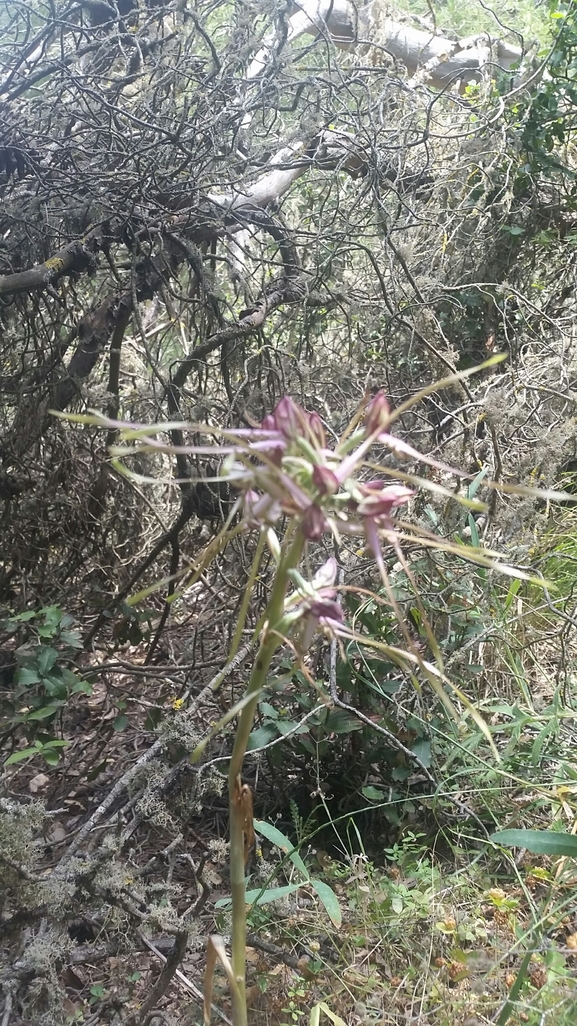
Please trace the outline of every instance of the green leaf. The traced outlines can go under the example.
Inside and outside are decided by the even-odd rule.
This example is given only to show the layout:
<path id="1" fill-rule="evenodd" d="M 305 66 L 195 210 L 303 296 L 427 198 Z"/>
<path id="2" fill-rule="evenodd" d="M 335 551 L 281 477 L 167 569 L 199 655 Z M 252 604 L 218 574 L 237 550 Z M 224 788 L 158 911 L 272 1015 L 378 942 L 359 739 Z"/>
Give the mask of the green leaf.
<path id="1" fill-rule="evenodd" d="M 49 718 L 56 714 L 62 707 L 63 702 L 57 702 L 37 709 L 26 715 L 26 721 L 32 721 L 41 720 Z"/>
<path id="2" fill-rule="evenodd" d="M 259 705 L 259 710 L 263 715 L 268 717 L 273 720 L 278 719 L 279 714 L 277 710 L 269 703 L 263 700 Z"/>
<path id="3" fill-rule="evenodd" d="M 369 800 L 379 801 L 383 800 L 385 793 L 383 789 L 380 789 L 371 785 L 367 785 L 361 789 L 361 792 L 364 797 Z"/>
<path id="4" fill-rule="evenodd" d="M 490 467 L 486 466 L 476 475 L 474 479 L 468 487 L 467 492 L 467 496 L 470 500 L 474 498 L 483 480 L 486 476 Z"/>
<path id="5" fill-rule="evenodd" d="M 30 669 L 22 666 L 15 674 L 15 683 L 24 686 L 30 686 L 39 683 L 40 678 L 36 670 Z"/>
<path id="6" fill-rule="evenodd" d="M 288 856 L 295 866 L 303 875 L 308 881 L 309 873 L 301 857 L 290 840 L 282 832 L 272 825 L 262 821 L 254 821 L 254 828 L 255 831 L 272 843 Z"/>
<path id="7" fill-rule="evenodd" d="M 299 721 L 284 719 L 279 719 L 276 723 L 278 731 L 281 735 L 286 735 L 290 734 L 295 736 L 309 732 L 309 727 L 306 723 L 299 725 Z"/>
<path id="8" fill-rule="evenodd" d="M 577 836 L 546 830 L 511 829 L 493 833 L 489 839 L 495 843 L 506 846 L 525 848 L 532 853 L 547 855 L 554 857 L 566 856 L 577 858 Z"/>
<path id="9" fill-rule="evenodd" d="M 257 748 L 261 748 L 279 736 L 279 732 L 275 723 L 268 722 L 262 725 L 251 732 L 248 741 L 247 750 L 251 751 Z"/>
<path id="10" fill-rule="evenodd" d="M 335 1026 L 346 1026 L 346 1024 L 342 1018 L 332 1011 L 326 1003 L 321 1001 L 315 1008 L 327 1015 L 334 1025 Z M 313 1013 L 316 1009 L 311 1010 L 311 1024 L 319 1021 L 320 1016 L 313 1019 Z"/>
<path id="11" fill-rule="evenodd" d="M 470 513 L 468 516 L 468 524 L 470 532 L 471 542 L 475 548 L 479 548 L 480 544 L 480 539 L 475 519 Z"/>
<path id="12" fill-rule="evenodd" d="M 58 752 L 52 749 L 46 749 L 48 750 L 43 750 L 41 754 L 48 765 L 53 766 L 57 765 L 60 757 Z"/>
<path id="13" fill-rule="evenodd" d="M 59 654 L 56 650 L 49 646 L 41 646 L 38 653 L 37 662 L 38 672 L 43 676 L 49 673 L 49 672 L 58 660 Z"/>
<path id="14" fill-rule="evenodd" d="M 363 723 L 353 714 L 343 709 L 336 708 L 331 710 L 326 719 L 322 724 L 325 731 L 338 734 L 350 732 L 363 729 Z"/>
<path id="15" fill-rule="evenodd" d="M 92 694 L 92 685 L 88 681 L 84 680 L 77 680 L 72 689 L 72 693 L 83 693 L 89 696 Z"/>
<path id="16" fill-rule="evenodd" d="M 255 904 L 260 905 L 277 900 L 295 892 L 301 888 L 302 883 L 296 883 L 272 888 L 268 888 L 263 892 L 260 888 L 252 889 L 246 892 L 246 902 L 249 904 Z"/>
<path id="17" fill-rule="evenodd" d="M 431 766 L 431 742 L 427 739 L 421 739 L 414 742 L 411 749 L 414 754 L 427 769 Z"/>
<path id="18" fill-rule="evenodd" d="M 42 678 L 42 683 L 46 692 L 49 697 L 65 700 L 68 696 L 68 690 L 64 682 L 59 674 L 50 674 Z"/>
<path id="19" fill-rule="evenodd" d="M 246 904 L 256 904 L 261 905 L 284 897 L 300 889 L 303 883 L 294 884 L 270 888 L 263 891 L 260 888 L 252 889 L 246 892 L 245 898 Z M 223 898 L 215 901 L 215 907 L 220 908 L 228 908 L 232 903 L 232 898 Z"/>
<path id="20" fill-rule="evenodd" d="M 63 611 L 57 606 L 44 607 L 40 612 L 44 617 L 44 626 L 54 632 L 59 628 L 63 618 Z"/>
<path id="21" fill-rule="evenodd" d="M 114 719 L 113 723 L 113 727 L 114 731 L 119 732 L 124 730 L 128 724 L 128 717 L 124 714 L 120 714 Z"/>
<path id="22" fill-rule="evenodd" d="M 75 672 L 66 668 L 59 669 L 59 675 L 62 680 L 67 686 L 68 688 L 72 688 L 79 679 Z"/>
<path id="23" fill-rule="evenodd" d="M 34 756 L 38 754 L 38 748 L 27 748 L 14 753 L 5 761 L 4 766 L 6 766 L 18 763 L 26 759 Z"/>
<path id="24" fill-rule="evenodd" d="M 330 886 L 323 881 L 311 879 L 310 883 L 320 901 L 323 905 L 332 922 L 336 927 L 340 927 L 342 923 L 342 917 L 339 903 L 336 895 Z"/>

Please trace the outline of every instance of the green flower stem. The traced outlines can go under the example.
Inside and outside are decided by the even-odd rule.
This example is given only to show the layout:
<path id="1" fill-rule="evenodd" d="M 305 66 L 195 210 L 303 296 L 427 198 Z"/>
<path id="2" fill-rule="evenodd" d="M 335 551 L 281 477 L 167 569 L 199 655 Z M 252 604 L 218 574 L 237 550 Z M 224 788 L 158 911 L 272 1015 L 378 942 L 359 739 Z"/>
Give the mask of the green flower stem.
<path id="1" fill-rule="evenodd" d="M 290 580 L 287 572 L 299 565 L 306 540 L 298 529 L 286 552 L 282 556 L 276 573 L 260 647 L 253 666 L 246 693 L 252 697 L 240 713 L 229 770 L 230 850 L 230 877 L 232 901 L 232 965 L 236 986 L 232 994 L 232 1019 L 235 1026 L 247 1026 L 247 1015 L 245 985 L 246 940 L 245 869 L 244 830 L 245 820 L 243 809 L 235 799 L 249 737 L 253 724 L 259 696 L 264 686 L 273 655 L 282 642 L 282 632 L 279 628 L 284 614 L 284 603 Z"/>

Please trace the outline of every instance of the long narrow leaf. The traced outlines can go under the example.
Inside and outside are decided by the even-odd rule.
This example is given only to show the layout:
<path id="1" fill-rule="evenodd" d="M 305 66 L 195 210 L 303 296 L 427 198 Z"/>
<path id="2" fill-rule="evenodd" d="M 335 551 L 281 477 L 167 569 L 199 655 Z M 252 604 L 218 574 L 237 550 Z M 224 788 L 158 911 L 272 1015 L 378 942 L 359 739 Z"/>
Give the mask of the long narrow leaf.
<path id="1" fill-rule="evenodd" d="M 314 890 L 324 907 L 332 922 L 336 927 L 340 927 L 342 923 L 342 916 L 340 907 L 337 896 L 329 885 L 322 881 L 311 878 L 310 884 Z"/>
<path id="2" fill-rule="evenodd" d="M 328 1016 L 335 1026 L 347 1026 L 343 1019 L 333 1012 L 325 1002 L 322 1001 L 318 1003 L 319 1012 L 321 1011 Z"/>
<path id="3" fill-rule="evenodd" d="M 290 840 L 279 830 L 271 824 L 261 821 L 254 821 L 254 828 L 257 833 L 264 837 L 278 848 L 285 853 L 298 870 L 302 873 L 306 880 L 309 878 L 309 872 L 301 857 Z"/>
<path id="4" fill-rule="evenodd" d="M 519 847 L 524 848 L 533 853 L 547 855 L 553 857 L 568 857 L 577 858 L 577 836 L 561 833 L 554 831 L 522 829 L 509 829 L 492 834 L 489 839 L 498 844 L 508 847 Z"/>
<path id="5" fill-rule="evenodd" d="M 248 905 L 255 904 L 259 905 L 274 901 L 296 892 L 303 886 L 302 882 L 267 889 L 257 888 L 247 891 L 245 895 L 245 900 Z M 230 907 L 232 903 L 232 899 L 228 897 L 219 899 L 215 902 L 215 908 L 221 908 L 225 909 Z"/>

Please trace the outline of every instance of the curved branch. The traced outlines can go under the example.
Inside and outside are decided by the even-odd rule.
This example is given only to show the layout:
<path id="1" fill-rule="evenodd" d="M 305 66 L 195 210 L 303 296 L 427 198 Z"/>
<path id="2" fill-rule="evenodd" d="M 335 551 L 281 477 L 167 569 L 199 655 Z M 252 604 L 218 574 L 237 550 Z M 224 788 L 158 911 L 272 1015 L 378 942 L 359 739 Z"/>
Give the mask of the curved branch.
<path id="1" fill-rule="evenodd" d="M 96 254 L 121 236 L 121 226 L 119 221 L 115 223 L 109 221 L 97 226 L 79 240 L 74 240 L 43 262 L 26 270 L 8 275 L 0 276 L 0 296 L 5 296 L 38 291 L 54 285 L 63 277 L 70 274 L 79 274 L 94 270 L 96 266 Z"/>

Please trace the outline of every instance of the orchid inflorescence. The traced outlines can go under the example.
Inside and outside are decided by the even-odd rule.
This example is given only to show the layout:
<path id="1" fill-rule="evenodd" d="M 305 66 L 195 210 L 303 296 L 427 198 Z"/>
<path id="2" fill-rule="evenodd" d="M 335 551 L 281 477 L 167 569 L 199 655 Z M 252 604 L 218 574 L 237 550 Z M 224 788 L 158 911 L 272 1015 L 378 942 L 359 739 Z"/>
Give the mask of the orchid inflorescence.
<path id="1" fill-rule="evenodd" d="M 329 531 L 338 540 L 340 534 L 362 534 L 384 574 L 380 532 L 393 530 L 392 513 L 415 494 L 403 484 L 388 484 L 382 479 L 360 481 L 354 476 L 362 467 L 366 454 L 374 443 L 383 443 L 397 451 L 402 447 L 413 455 L 419 455 L 387 432 L 391 412 L 384 394 L 380 391 L 366 407 L 364 423 L 347 434 L 332 448 L 328 447 L 325 428 L 317 412 L 309 413 L 287 396 L 282 398 L 272 414 L 267 415 L 259 427 L 226 432 L 227 440 L 233 443 L 222 466 L 221 474 L 240 494 L 238 505 L 246 528 L 268 528 L 267 539 L 273 555 L 278 560 L 280 549 L 272 528 L 283 515 L 289 517 L 307 541 L 317 542 Z M 330 558 L 309 584 L 294 569 L 291 574 L 298 591 L 287 599 L 284 625 L 288 628 L 291 621 L 300 620 L 300 650 L 306 650 L 317 626 L 335 628 L 342 623 L 342 612 L 335 598 L 336 560 Z"/>
<path id="2" fill-rule="evenodd" d="M 391 528 L 391 515 L 394 509 L 406 503 L 414 493 L 410 488 L 378 479 L 362 482 L 353 476 L 362 466 L 366 453 L 374 443 L 394 444 L 396 450 L 402 443 L 386 432 L 390 413 L 386 398 L 380 391 L 367 406 L 364 425 L 346 435 L 332 448 L 328 448 L 325 428 L 317 413 L 309 413 L 288 397 L 281 399 L 273 413 L 265 417 L 260 427 L 226 433 L 229 440 L 236 434 L 240 445 L 227 456 L 221 472 L 243 496 L 242 508 L 245 524 L 256 527 L 274 524 L 283 514 L 295 519 L 307 540 L 318 541 L 329 531 L 338 538 L 339 533 L 363 534 L 375 556 L 379 528 Z"/>

